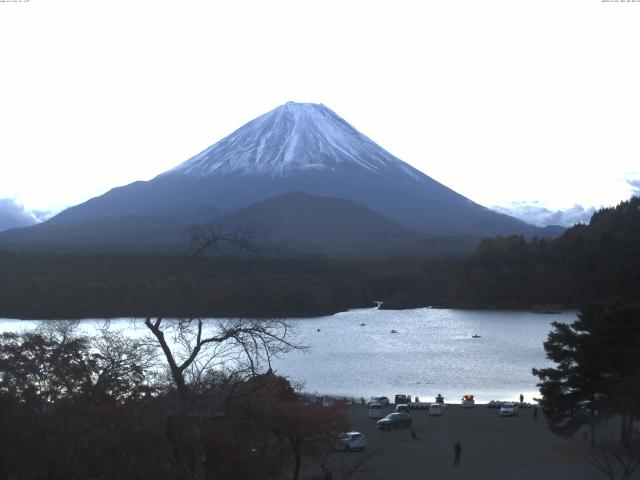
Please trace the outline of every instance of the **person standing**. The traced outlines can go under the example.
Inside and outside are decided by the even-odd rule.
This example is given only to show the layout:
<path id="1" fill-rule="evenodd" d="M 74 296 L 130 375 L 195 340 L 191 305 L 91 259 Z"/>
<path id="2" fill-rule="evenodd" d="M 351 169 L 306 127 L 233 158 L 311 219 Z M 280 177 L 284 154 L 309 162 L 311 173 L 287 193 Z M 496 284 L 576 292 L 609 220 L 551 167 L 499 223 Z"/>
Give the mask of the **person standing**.
<path id="1" fill-rule="evenodd" d="M 534 404 L 533 407 L 533 420 L 536 421 L 537 421 L 538 415 L 538 406 Z"/>
<path id="2" fill-rule="evenodd" d="M 457 440 L 454 446 L 454 466 L 459 468 L 460 464 L 460 460 L 462 448 L 459 440 Z"/>
<path id="3" fill-rule="evenodd" d="M 324 464 L 322 466 L 321 464 L 321 469 L 324 473 L 323 474 L 323 480 L 333 480 L 333 475 L 331 471 L 326 468 Z"/>
<path id="4" fill-rule="evenodd" d="M 523 404 L 524 397 L 523 394 L 520 394 L 519 399 L 520 397 L 520 404 Z"/>

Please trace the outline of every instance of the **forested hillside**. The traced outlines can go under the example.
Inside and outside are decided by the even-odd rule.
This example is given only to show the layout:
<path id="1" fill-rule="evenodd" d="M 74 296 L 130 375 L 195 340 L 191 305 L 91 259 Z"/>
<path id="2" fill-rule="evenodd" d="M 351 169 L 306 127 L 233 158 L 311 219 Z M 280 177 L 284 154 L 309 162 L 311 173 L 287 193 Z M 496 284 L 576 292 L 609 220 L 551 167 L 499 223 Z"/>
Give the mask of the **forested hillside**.
<path id="1" fill-rule="evenodd" d="M 632 295 L 640 289 L 640 198 L 635 197 L 614 207 L 603 209 L 594 214 L 588 225 L 579 224 L 569 229 L 562 235 L 552 240 L 534 239 L 527 242 L 521 236 L 499 237 L 482 241 L 473 255 L 463 265 L 453 281 L 449 301 L 457 306 L 489 307 L 530 307 L 538 305 L 578 306 L 592 300 L 604 299 L 611 296 Z"/>
<path id="2" fill-rule="evenodd" d="M 372 306 L 374 301 L 383 301 L 388 309 L 433 306 L 468 308 L 548 308 L 579 307 L 588 301 L 623 295 L 633 295 L 640 290 L 640 199 L 634 198 L 613 208 L 603 209 L 594 215 L 589 225 L 577 225 L 553 240 L 533 239 L 527 241 L 521 236 L 499 237 L 483 240 L 472 255 L 463 259 L 414 257 L 358 258 L 331 258 L 201 257 L 186 270 L 187 257 L 140 255 L 20 255 L 0 252 L 0 317 L 29 318 L 68 318 L 160 315 L 175 316 L 309 316 L 333 313 L 350 308 Z"/>
<path id="3" fill-rule="evenodd" d="M 445 303 L 452 268 L 449 262 L 409 259 L 302 259 L 228 258 L 202 257 L 185 270 L 188 259 L 183 257 L 118 255 L 90 256 L 84 255 L 47 256 L 0 254 L 0 318 L 75 318 L 144 316 L 157 314 L 171 317 L 198 316 L 248 316 L 255 317 L 324 315 L 351 308 L 373 306 L 376 300 L 392 300 L 400 306 Z"/>

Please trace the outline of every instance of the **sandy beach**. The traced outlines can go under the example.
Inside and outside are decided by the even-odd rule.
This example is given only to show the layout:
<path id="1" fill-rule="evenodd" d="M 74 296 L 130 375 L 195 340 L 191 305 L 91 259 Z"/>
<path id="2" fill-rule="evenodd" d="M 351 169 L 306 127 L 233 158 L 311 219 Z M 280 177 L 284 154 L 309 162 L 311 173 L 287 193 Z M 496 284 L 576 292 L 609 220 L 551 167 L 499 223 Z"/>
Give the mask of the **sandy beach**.
<path id="1" fill-rule="evenodd" d="M 602 478 L 586 461 L 582 454 L 588 450 L 588 444 L 582 438 L 564 439 L 548 431 L 542 412 L 539 410 L 538 420 L 533 420 L 532 409 L 521 409 L 517 417 L 499 417 L 498 410 L 479 405 L 472 409 L 463 409 L 457 405 L 449 405 L 442 417 L 430 417 L 426 410 L 412 410 L 413 426 L 419 440 L 411 440 L 411 428 L 388 431 L 377 431 L 375 419 L 369 419 L 366 407 L 352 404 L 349 408 L 349 419 L 352 430 L 362 432 L 367 437 L 368 447 L 362 452 L 334 452 L 319 460 L 308 460 L 302 478 L 322 478 L 320 465 L 323 461 L 335 479 L 374 480 L 456 479 L 491 480 L 586 480 Z M 462 443 L 461 466 L 456 469 L 453 464 L 454 454 L 453 446 L 458 439 Z M 391 413 L 393 405 L 385 410 Z"/>

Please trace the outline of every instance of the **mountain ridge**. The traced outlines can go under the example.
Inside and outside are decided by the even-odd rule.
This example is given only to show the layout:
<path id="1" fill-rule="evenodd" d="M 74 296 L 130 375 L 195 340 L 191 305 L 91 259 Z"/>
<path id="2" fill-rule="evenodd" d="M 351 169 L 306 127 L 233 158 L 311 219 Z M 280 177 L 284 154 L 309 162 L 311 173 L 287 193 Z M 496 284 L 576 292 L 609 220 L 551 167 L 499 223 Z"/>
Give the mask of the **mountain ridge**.
<path id="1" fill-rule="evenodd" d="M 474 237 L 516 234 L 545 237 L 549 235 L 549 231 L 479 205 L 419 171 L 382 148 L 324 105 L 288 102 L 245 124 L 231 134 L 184 162 L 148 181 L 140 181 L 112 189 L 107 193 L 64 211 L 41 225 L 48 226 L 96 221 L 118 217 L 171 218 L 182 224 L 209 223 L 260 202 L 292 192 L 299 192 L 318 197 L 331 197 L 353 202 L 388 219 L 406 230 L 425 235 Z M 4 237 L 0 233 L 0 247 Z M 74 240 L 69 232 L 69 243 Z"/>
<path id="2" fill-rule="evenodd" d="M 388 237 L 411 236 L 410 232 L 383 216 L 352 201 L 333 197 L 320 197 L 301 192 L 291 192 L 264 200 L 219 218 L 215 224 L 227 230 L 245 228 L 254 234 L 271 237 L 307 237 L 311 236 L 320 238 L 338 236 L 345 237 L 390 236 Z"/>

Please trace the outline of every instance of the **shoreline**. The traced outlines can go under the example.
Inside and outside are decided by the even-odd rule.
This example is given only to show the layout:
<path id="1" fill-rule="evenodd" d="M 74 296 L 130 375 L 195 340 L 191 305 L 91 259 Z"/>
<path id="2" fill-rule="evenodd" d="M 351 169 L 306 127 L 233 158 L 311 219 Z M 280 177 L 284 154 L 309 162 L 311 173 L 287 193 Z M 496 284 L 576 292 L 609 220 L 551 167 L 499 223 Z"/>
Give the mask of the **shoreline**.
<path id="1" fill-rule="evenodd" d="M 152 318 L 159 316 L 166 318 L 177 318 L 226 319 L 240 318 L 255 319 L 287 318 L 294 320 L 305 320 L 326 317 L 356 310 L 369 310 L 400 311 L 429 309 L 438 310 L 497 312 L 522 312 L 540 315 L 559 315 L 577 313 L 579 309 L 572 307 L 565 307 L 551 311 L 538 311 L 533 308 L 521 307 L 493 307 L 481 306 L 477 307 L 463 306 L 433 306 L 385 308 L 374 304 L 370 306 L 356 306 L 345 309 L 320 311 L 314 313 L 302 314 L 298 312 L 281 312 L 264 315 L 240 314 L 236 315 L 224 314 L 213 314 L 195 315 L 187 313 L 183 315 L 133 315 L 111 314 L 103 316 L 97 315 L 60 316 L 50 315 L 37 316 L 5 315 L 0 311 L 0 321 L 32 321 L 37 322 L 41 321 L 70 320 L 78 321 L 129 320 L 136 320 L 143 319 L 148 316 Z"/>

